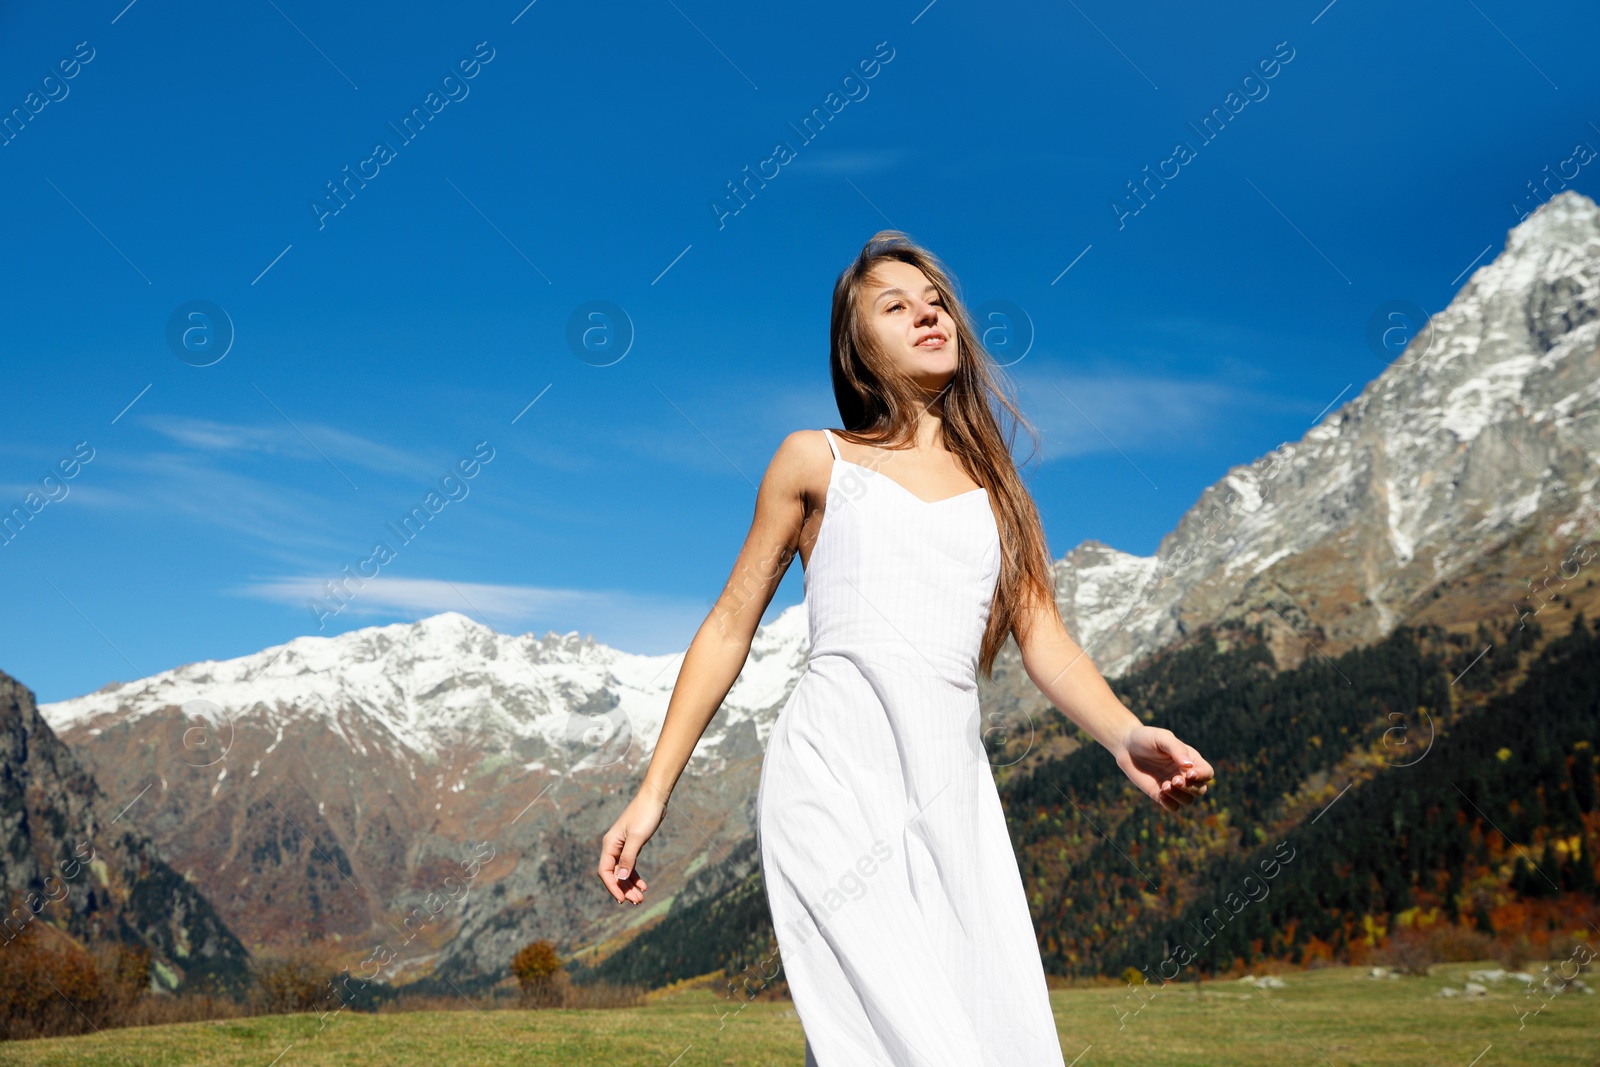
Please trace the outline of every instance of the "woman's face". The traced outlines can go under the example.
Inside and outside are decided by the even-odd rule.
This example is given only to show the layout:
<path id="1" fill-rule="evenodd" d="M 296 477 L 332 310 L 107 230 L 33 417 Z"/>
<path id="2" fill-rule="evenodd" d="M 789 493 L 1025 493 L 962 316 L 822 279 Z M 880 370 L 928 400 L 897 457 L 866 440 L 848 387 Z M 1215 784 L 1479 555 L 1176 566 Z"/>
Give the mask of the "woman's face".
<path id="1" fill-rule="evenodd" d="M 865 323 L 873 332 L 881 351 L 920 387 L 935 391 L 943 389 L 953 377 L 959 360 L 959 342 L 952 319 L 934 285 L 916 266 L 897 260 L 887 260 L 872 268 L 863 291 Z"/>

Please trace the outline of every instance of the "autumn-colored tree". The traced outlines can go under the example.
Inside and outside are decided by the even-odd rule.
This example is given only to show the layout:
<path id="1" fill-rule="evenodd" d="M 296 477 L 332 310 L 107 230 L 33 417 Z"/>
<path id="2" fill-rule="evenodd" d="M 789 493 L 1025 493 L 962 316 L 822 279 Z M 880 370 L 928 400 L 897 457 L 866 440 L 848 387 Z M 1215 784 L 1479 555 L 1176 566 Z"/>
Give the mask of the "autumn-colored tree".
<path id="1" fill-rule="evenodd" d="M 559 955 L 551 941 L 540 939 L 526 945 L 512 958 L 511 971 L 518 981 L 524 1002 L 533 1007 L 558 1006 L 562 1000 L 567 978 Z"/>

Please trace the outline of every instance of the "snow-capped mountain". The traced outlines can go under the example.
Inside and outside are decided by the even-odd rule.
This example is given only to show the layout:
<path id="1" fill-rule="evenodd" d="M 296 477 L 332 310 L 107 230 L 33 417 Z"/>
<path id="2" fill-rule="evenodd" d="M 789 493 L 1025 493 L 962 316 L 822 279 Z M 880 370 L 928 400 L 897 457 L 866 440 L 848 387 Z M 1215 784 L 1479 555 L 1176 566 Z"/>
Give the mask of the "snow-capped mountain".
<path id="1" fill-rule="evenodd" d="M 431 763 L 458 746 L 540 754 L 523 768 L 564 773 L 616 762 L 634 765 L 654 749 L 683 656 L 637 656 L 570 634 L 507 636 L 454 611 L 410 623 L 371 627 L 332 637 L 307 636 L 233 660 L 198 662 L 41 708 L 55 730 L 96 736 L 104 723 L 130 724 L 171 706 L 211 723 L 190 736 L 191 761 L 207 760 L 225 745 L 227 727 L 244 719 L 280 734 L 310 721 L 323 724 L 361 757 L 370 742 L 415 763 Z M 807 643 L 804 605 L 795 605 L 758 630 L 748 661 L 695 754 L 698 761 L 716 758 L 725 740 L 749 733 L 763 747 L 777 708 L 804 669 Z"/>
<path id="2" fill-rule="evenodd" d="M 137 797 L 126 813 L 213 902 L 230 926 L 251 944 L 299 939 L 308 928 L 365 946 L 398 930 L 410 910 L 459 870 L 468 848 L 493 848 L 475 893 L 408 936 L 399 966 L 468 975 L 498 968 L 529 938 L 547 936 L 566 948 L 611 936 L 671 904 L 666 893 L 649 912 L 613 908 L 594 875 L 599 836 L 617 815 L 661 729 L 681 656 L 634 656 L 572 635 L 509 636 L 453 613 L 326 638 L 308 637 L 230 661 L 197 663 L 39 709 L 115 797 Z M 1559 193 L 1510 232 L 1504 252 L 1472 277 L 1391 366 L 1297 441 L 1229 472 L 1207 490 L 1150 557 L 1136 557 L 1090 540 L 1056 563 L 1056 595 L 1069 629 L 1109 677 L 1208 624 L 1234 618 L 1267 623 L 1280 663 L 1376 640 L 1404 621 L 1464 622 L 1511 607 L 1525 581 L 1549 572 L 1600 515 L 1600 207 L 1574 192 Z M 758 632 L 748 663 L 697 749 L 650 850 L 652 880 L 673 892 L 750 838 L 760 757 L 773 722 L 806 663 L 805 609 L 793 607 Z M 979 690 L 988 712 L 1026 713 L 1043 705 L 1010 652 Z"/>
<path id="3" fill-rule="evenodd" d="M 362 952 L 383 939 L 398 958 L 385 977 L 411 977 L 434 968 L 459 975 L 501 966 L 527 941 L 544 935 L 560 943 L 609 936 L 665 907 L 692 872 L 753 834 L 752 803 L 766 737 L 806 661 L 804 606 L 796 606 L 758 631 L 745 667 L 701 741 L 671 801 L 674 814 L 651 841 L 651 870 L 665 891 L 653 910 L 615 909 L 594 874 L 600 839 L 657 741 L 682 656 L 635 656 L 574 635 L 506 636 L 457 613 L 326 637 L 305 637 L 239 659 L 196 663 L 41 708 L 43 715 L 91 766 L 112 796 L 132 798 L 125 817 L 155 840 L 174 868 L 202 888 L 231 927 L 251 946 L 296 944 L 311 931 Z M 441 895 L 461 902 L 433 916 Z"/>
<path id="4" fill-rule="evenodd" d="M 1294 660 L 1305 653 L 1307 635 L 1339 650 L 1378 639 L 1428 605 L 1421 598 L 1472 576 L 1484 558 L 1511 548 L 1526 573 L 1505 578 L 1503 612 L 1523 581 L 1551 571 L 1575 540 L 1593 531 L 1600 509 L 1600 207 L 1580 194 L 1564 190 L 1509 232 L 1504 252 L 1474 272 L 1453 300 L 1362 393 L 1331 412 L 1303 437 L 1229 473 L 1206 490 L 1152 557 L 1136 557 L 1090 541 L 1057 564 L 1057 594 L 1070 629 L 1107 675 L 1114 675 L 1201 625 L 1230 617 L 1264 621 L 1279 632 L 1279 652 Z"/>

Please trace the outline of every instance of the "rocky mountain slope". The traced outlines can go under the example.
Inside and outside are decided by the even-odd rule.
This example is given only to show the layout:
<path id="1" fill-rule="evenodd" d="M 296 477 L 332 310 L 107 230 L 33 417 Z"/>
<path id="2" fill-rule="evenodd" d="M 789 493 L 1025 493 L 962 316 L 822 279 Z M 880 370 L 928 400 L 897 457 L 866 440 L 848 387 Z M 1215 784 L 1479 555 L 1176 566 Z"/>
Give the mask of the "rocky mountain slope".
<path id="1" fill-rule="evenodd" d="M 82 944 L 110 941 L 140 943 L 150 948 L 155 981 L 169 989 L 229 987 L 243 979 L 247 954 L 203 896 L 162 861 L 153 843 L 133 828 L 120 809 L 139 801 L 131 791 L 110 799 L 39 714 L 31 690 L 0 672 L 0 900 L 5 903 L 4 929 L 0 936 L 0 966 L 4 965 L 5 944 L 37 924 L 60 931 Z"/>
<path id="2" fill-rule="evenodd" d="M 1232 470 L 1207 490 L 1150 557 L 1135 557 L 1089 541 L 1057 564 L 1057 596 L 1069 627 L 1107 675 L 1113 676 L 1206 623 L 1232 618 L 1264 622 L 1279 634 L 1273 652 L 1290 664 L 1306 655 L 1308 636 L 1335 652 L 1376 640 L 1425 607 L 1435 588 L 1471 573 L 1487 555 L 1512 545 L 1533 579 L 1600 518 L 1600 207 L 1575 191 L 1563 191 L 1509 232 L 1503 253 L 1473 273 L 1454 299 L 1361 394 L 1328 414 L 1300 440 Z"/>
<path id="3" fill-rule="evenodd" d="M 359 948 L 386 938 L 399 955 L 390 977 L 477 973 L 501 967 L 520 943 L 546 935 L 567 949 L 619 937 L 673 905 L 665 893 L 648 912 L 613 908 L 592 874 L 598 838 L 626 800 L 660 729 L 679 658 L 634 656 L 568 635 L 510 637 L 452 613 L 416 622 L 296 641 L 233 661 L 197 663 L 41 709 L 119 796 L 150 790 L 130 815 L 250 944 L 274 944 L 320 933 Z M 1070 630 L 1108 676 L 1118 676 L 1215 622 L 1263 623 L 1274 661 L 1283 667 L 1377 641 L 1405 620 L 1459 623 L 1509 613 L 1596 524 L 1600 422 L 1600 207 L 1576 193 L 1560 193 L 1510 232 L 1503 254 L 1477 271 L 1404 353 L 1366 388 L 1295 442 L 1229 472 L 1205 492 L 1151 557 L 1135 557 L 1089 541 L 1056 564 L 1057 599 Z M 779 710 L 806 663 L 804 607 L 793 607 L 760 631 L 745 669 L 699 747 L 650 854 L 655 883 L 703 899 L 742 876 L 762 747 Z M 1049 732 L 1050 713 L 1011 652 L 980 689 L 997 766 L 1013 763 Z M 469 860 L 492 852 L 465 898 L 419 922 L 414 911 Z"/>

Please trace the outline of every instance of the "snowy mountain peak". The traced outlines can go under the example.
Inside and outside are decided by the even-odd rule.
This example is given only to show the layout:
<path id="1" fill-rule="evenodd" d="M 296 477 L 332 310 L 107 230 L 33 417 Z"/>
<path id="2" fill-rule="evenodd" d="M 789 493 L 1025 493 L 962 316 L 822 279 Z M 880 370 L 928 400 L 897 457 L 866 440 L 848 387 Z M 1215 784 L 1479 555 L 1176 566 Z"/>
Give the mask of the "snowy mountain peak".
<path id="1" fill-rule="evenodd" d="M 306 636 L 233 660 L 199 662 L 40 708 L 58 732 L 82 727 L 94 732 L 174 707 L 207 719 L 256 720 L 269 729 L 314 719 L 347 736 L 374 729 L 415 753 L 430 757 L 450 746 L 465 744 L 498 748 L 535 739 L 578 760 L 615 741 L 636 759 L 654 747 L 682 654 L 642 656 L 625 653 L 576 634 L 504 635 L 461 613 L 446 612 L 413 622 L 370 627 L 331 637 Z M 756 734 L 764 736 L 775 710 L 804 667 L 808 643 L 803 606 L 797 604 L 757 631 L 750 660 L 724 704 L 721 729 L 703 745 L 709 751 L 730 725 L 755 718 Z"/>
<path id="2" fill-rule="evenodd" d="M 433 634 L 496 633 L 491 628 L 459 612 L 453 611 L 447 611 L 423 618 L 409 625 L 410 629 L 420 634 Z M 408 624 L 398 624 L 404 626 Z"/>
<path id="3" fill-rule="evenodd" d="M 758 643 L 768 643 L 787 646 L 797 639 L 803 641 L 808 639 L 808 619 L 804 602 L 786 607 L 768 623 L 759 628 L 753 646 Z"/>
<path id="4" fill-rule="evenodd" d="M 1569 188 L 1560 192 L 1532 212 L 1508 233 L 1505 247 L 1508 253 L 1517 254 L 1529 249 L 1564 243 L 1578 243 L 1600 232 L 1600 204 Z"/>

